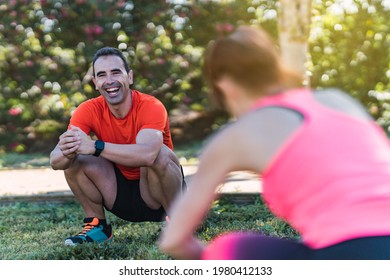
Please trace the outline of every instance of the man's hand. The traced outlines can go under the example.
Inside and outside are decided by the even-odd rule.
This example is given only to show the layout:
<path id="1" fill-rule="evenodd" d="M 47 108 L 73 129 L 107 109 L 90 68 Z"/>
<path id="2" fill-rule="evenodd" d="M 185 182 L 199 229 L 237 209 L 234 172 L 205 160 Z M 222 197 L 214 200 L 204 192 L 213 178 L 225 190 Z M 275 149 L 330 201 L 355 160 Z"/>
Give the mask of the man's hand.
<path id="1" fill-rule="evenodd" d="M 66 157 L 70 159 L 75 157 L 80 146 L 81 141 L 80 140 L 79 132 L 75 129 L 70 129 L 72 130 L 68 130 L 62 134 L 59 138 L 59 141 L 58 146 L 62 152 L 62 154 Z"/>
<path id="2" fill-rule="evenodd" d="M 78 140 L 78 149 L 76 150 L 77 154 L 91 155 L 95 153 L 95 141 L 90 138 L 87 134 L 78 127 L 71 125 L 71 127 L 70 131 L 71 131 L 77 135 L 76 137 Z"/>
<path id="3" fill-rule="evenodd" d="M 59 142 L 51 153 L 50 156 L 50 164 L 54 170 L 64 170 L 68 168 L 72 163 L 74 158 L 79 154 L 92 154 L 95 152 L 94 141 L 88 136 L 79 128 L 71 125 L 70 129 L 63 133 L 59 138 Z"/>

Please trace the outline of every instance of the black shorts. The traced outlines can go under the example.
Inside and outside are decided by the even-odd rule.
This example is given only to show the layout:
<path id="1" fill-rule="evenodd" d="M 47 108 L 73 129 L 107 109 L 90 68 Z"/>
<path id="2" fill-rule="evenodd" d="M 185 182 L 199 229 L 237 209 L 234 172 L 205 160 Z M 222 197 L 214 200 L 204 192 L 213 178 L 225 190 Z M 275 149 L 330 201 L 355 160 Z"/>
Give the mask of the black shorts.
<path id="1" fill-rule="evenodd" d="M 157 222 L 165 220 L 165 211 L 163 207 L 161 207 L 158 209 L 153 209 L 147 206 L 147 205 L 142 198 L 140 192 L 140 180 L 129 180 L 122 174 L 118 168 L 114 165 L 115 172 L 117 181 L 117 195 L 113 207 L 109 211 L 118 217 L 125 220 L 133 222 L 139 222 L 150 221 Z"/>

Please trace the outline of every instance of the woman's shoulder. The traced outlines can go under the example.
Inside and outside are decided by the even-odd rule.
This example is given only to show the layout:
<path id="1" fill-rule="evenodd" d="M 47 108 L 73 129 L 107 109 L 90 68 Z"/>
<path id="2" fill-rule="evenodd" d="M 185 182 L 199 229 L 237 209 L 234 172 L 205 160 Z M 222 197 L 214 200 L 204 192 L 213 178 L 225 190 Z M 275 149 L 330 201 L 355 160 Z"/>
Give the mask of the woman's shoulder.
<path id="1" fill-rule="evenodd" d="M 328 107 L 345 113 L 360 118 L 372 120 L 372 116 L 368 112 L 366 108 L 356 99 L 349 94 L 339 89 L 335 88 L 330 88 L 326 89 L 314 90 L 314 97 L 316 101 Z"/>

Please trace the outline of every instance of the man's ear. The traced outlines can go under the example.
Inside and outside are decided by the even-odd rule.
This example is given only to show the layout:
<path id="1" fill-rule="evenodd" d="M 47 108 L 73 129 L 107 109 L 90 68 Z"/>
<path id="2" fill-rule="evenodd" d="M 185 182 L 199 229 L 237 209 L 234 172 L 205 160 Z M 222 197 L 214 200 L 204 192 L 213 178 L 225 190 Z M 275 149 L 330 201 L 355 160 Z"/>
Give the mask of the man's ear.
<path id="1" fill-rule="evenodd" d="M 130 69 L 128 73 L 129 81 L 129 85 L 132 85 L 133 83 L 133 71 L 131 70 Z"/>

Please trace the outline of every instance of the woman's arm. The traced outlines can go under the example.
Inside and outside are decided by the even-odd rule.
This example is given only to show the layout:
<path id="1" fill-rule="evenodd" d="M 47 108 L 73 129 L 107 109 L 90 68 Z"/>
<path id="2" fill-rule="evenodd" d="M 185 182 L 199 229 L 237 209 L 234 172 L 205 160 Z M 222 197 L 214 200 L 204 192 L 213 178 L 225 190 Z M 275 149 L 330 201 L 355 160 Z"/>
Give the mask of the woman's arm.
<path id="1" fill-rule="evenodd" d="M 231 144 L 233 140 L 234 130 L 235 129 L 218 134 L 207 146 L 201 156 L 198 170 L 189 183 L 187 191 L 182 198 L 175 202 L 170 213 L 170 221 L 163 232 L 159 244 L 162 251 L 178 259 L 200 259 L 203 249 L 203 244 L 197 239 L 193 235 L 199 225 L 203 220 L 216 196 L 216 188 L 225 181 L 226 175 L 236 167 L 235 148 Z"/>
<path id="2" fill-rule="evenodd" d="M 215 197 L 216 189 L 224 180 L 227 173 L 223 159 L 214 148 L 212 144 L 203 154 L 198 170 L 189 183 L 187 192 L 184 194 L 183 198 L 175 202 L 169 214 L 170 220 L 162 235 L 160 245 L 161 249 L 166 253 L 180 259 L 199 259 L 203 249 L 201 242 L 194 237 L 193 233 L 204 218 L 208 211 Z"/>

